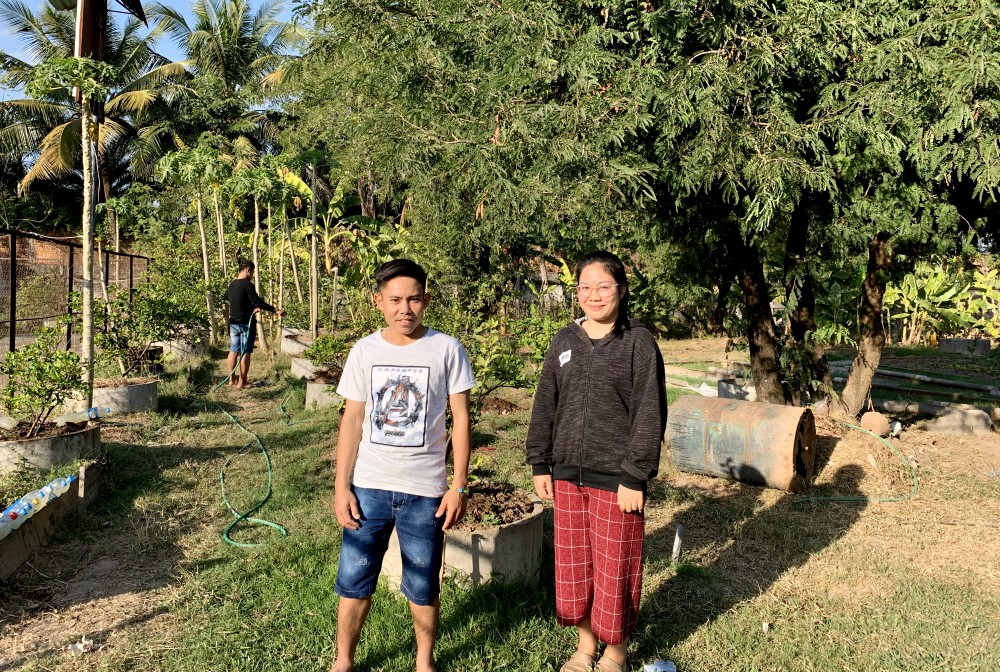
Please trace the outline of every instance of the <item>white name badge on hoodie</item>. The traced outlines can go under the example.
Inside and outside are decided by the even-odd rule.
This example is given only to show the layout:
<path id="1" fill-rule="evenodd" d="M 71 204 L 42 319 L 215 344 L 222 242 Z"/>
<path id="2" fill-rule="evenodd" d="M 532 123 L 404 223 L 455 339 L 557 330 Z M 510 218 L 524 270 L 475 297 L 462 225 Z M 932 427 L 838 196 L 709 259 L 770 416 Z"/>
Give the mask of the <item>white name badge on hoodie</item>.
<path id="1" fill-rule="evenodd" d="M 564 366 L 564 365 L 570 361 L 572 352 L 571 350 L 567 350 L 560 354 L 559 357 L 560 367 Z"/>

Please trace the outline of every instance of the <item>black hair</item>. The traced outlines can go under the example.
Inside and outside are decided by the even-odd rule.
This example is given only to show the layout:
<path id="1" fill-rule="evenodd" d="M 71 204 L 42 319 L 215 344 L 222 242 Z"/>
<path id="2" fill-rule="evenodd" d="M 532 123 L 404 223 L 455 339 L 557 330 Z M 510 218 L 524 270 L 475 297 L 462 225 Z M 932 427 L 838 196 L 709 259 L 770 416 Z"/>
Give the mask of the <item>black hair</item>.
<path id="1" fill-rule="evenodd" d="M 385 284 L 396 277 L 407 277 L 416 280 L 421 287 L 421 291 L 426 291 L 427 272 L 418 264 L 409 259 L 395 259 L 384 263 L 375 271 L 375 279 L 376 291 L 380 291 Z"/>
<path id="2" fill-rule="evenodd" d="M 253 261 L 248 259 L 244 259 L 239 261 L 238 268 L 238 273 L 242 272 L 246 269 L 255 270 L 255 265 Z"/>
<path id="3" fill-rule="evenodd" d="M 578 264 L 576 272 L 576 280 L 578 285 L 583 269 L 592 264 L 599 264 L 605 272 L 612 276 L 620 288 L 624 288 L 624 293 L 620 299 L 614 328 L 614 332 L 620 335 L 631 327 L 628 308 L 629 296 L 629 287 L 628 278 L 624 264 L 620 258 L 611 252 L 599 250 L 587 254 Z"/>

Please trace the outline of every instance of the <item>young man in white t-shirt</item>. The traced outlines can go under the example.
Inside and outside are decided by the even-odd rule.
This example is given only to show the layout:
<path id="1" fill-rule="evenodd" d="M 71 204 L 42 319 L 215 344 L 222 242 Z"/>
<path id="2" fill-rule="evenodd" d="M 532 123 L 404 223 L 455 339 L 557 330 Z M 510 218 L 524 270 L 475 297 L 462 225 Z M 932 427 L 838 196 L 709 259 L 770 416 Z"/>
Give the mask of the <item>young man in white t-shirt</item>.
<path id="1" fill-rule="evenodd" d="M 410 603 L 417 643 L 416 672 L 434 672 L 433 650 L 439 614 L 440 572 L 445 531 L 459 521 L 465 513 L 471 438 L 469 392 L 476 383 L 466 351 L 457 340 L 421 324 L 429 300 L 424 269 L 410 260 L 393 260 L 382 265 L 376 273 L 375 303 L 384 315 L 387 327 L 359 340 L 351 350 L 336 392 L 347 400 L 338 435 L 335 494 L 336 515 L 344 530 L 336 587 L 340 599 L 338 607 L 337 657 L 330 672 L 348 672 L 353 669 L 356 647 L 367 616 L 390 535 L 395 526 L 403 560 L 402 591 Z M 452 412 L 453 480 L 449 488 L 446 469 L 447 430 L 446 409 Z"/>

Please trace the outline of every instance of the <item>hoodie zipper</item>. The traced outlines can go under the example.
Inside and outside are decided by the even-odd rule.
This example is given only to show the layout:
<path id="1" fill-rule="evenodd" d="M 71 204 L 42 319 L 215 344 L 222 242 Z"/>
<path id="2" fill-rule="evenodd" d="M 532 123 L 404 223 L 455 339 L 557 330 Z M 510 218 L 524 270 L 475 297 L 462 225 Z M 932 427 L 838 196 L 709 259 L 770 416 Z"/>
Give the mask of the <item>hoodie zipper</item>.
<path id="1" fill-rule="evenodd" d="M 577 485 L 582 487 L 583 466 L 585 462 L 586 440 L 586 423 L 589 418 L 589 406 L 593 365 L 596 348 L 595 344 L 587 337 L 587 344 L 590 348 L 588 363 L 587 388 L 587 394 L 585 408 L 583 427 L 581 438 L 581 460 L 578 466 L 579 470 L 578 481 Z"/>

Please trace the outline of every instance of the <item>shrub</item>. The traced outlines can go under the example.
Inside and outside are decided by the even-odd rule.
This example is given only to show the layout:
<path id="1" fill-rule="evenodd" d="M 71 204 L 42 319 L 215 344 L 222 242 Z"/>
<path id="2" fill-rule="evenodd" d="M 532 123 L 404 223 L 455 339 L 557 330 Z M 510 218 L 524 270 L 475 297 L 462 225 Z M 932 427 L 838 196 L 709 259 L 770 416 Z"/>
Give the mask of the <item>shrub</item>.
<path id="1" fill-rule="evenodd" d="M 83 379 L 84 369 L 78 354 L 61 348 L 65 332 L 63 328 L 43 327 L 36 332 L 36 341 L 8 354 L 6 359 L 0 366 L 0 372 L 7 377 L 0 400 L 6 413 L 29 426 L 26 436 L 30 438 L 36 434 L 52 412 L 74 393 L 86 393 L 87 387 Z"/>

